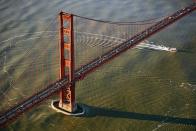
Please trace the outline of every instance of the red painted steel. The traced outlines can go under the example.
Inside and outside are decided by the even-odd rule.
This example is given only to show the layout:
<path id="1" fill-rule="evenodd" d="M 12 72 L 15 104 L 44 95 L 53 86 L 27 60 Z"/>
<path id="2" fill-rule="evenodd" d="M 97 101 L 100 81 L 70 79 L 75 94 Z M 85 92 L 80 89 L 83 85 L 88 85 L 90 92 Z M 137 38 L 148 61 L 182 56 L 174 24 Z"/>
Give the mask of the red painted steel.
<path id="1" fill-rule="evenodd" d="M 60 37 L 59 41 L 60 45 L 60 66 L 61 64 L 60 71 L 60 79 L 66 78 L 65 77 L 65 70 L 67 67 L 68 71 L 68 81 L 72 84 L 67 87 L 63 87 L 60 92 L 60 98 L 59 107 L 69 112 L 73 112 L 76 110 L 75 101 L 75 91 L 74 72 L 74 38 L 73 19 L 73 15 L 71 14 L 67 14 L 62 12 L 61 11 L 59 15 L 60 19 Z M 65 50 L 67 50 L 68 54 L 67 58 L 65 58 Z M 64 37 L 68 38 L 67 39 L 67 41 L 64 40 Z"/>

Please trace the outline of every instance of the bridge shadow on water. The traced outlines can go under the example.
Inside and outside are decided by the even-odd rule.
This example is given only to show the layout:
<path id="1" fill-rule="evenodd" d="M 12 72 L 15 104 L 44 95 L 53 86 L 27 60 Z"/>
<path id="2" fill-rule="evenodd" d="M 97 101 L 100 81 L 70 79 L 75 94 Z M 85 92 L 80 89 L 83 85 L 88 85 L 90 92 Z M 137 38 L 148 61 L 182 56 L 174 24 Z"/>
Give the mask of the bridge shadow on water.
<path id="1" fill-rule="evenodd" d="M 131 112 L 122 111 L 110 109 L 97 107 L 85 105 L 82 106 L 84 107 L 86 112 L 84 116 L 82 117 L 89 117 L 102 116 L 106 117 L 121 118 L 131 119 L 140 120 L 152 121 L 157 122 L 166 123 L 179 124 L 183 124 L 196 126 L 196 119 L 180 118 L 179 117 L 165 116 L 160 115 L 146 114 Z"/>

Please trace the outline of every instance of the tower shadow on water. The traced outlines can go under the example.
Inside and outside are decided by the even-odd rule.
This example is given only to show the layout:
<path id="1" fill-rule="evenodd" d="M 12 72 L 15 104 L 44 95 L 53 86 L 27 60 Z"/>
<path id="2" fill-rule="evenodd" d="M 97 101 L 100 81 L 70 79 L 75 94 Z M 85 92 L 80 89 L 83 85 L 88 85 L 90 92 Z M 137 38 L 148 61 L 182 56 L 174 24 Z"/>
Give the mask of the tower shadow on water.
<path id="1" fill-rule="evenodd" d="M 182 118 L 170 116 L 157 115 L 151 114 L 147 114 L 132 112 L 123 111 L 111 109 L 104 108 L 92 106 L 84 105 L 82 105 L 85 109 L 86 112 L 84 116 L 83 114 L 83 117 L 93 117 L 100 116 L 116 118 L 122 118 L 136 120 L 140 120 L 151 121 L 164 123 L 177 124 L 191 125 L 196 126 L 196 119 Z"/>

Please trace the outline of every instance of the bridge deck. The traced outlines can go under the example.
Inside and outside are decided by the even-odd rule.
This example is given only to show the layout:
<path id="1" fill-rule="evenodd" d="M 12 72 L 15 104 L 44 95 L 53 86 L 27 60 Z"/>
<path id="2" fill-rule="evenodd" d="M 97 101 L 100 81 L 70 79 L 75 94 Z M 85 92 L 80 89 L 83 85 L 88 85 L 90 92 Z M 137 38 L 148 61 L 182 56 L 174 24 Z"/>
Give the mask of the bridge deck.
<path id="1" fill-rule="evenodd" d="M 173 14 L 156 23 L 156 24 L 137 34 L 125 42 L 118 46 L 101 56 L 95 59 L 84 66 L 83 66 L 75 72 L 75 81 L 81 80 L 82 79 L 97 68 L 111 60 L 125 51 L 129 49 L 134 47 L 142 41 L 159 31 L 169 25 L 173 23 L 184 16 L 188 15 L 196 9 L 196 3 L 193 3 L 193 4 L 183 9 L 179 10 Z M 66 87 L 70 84 L 72 84 L 67 81 L 67 78 L 64 78 L 50 85 L 46 88 L 30 97 L 12 108 L 1 114 L 0 119 L 0 126 L 2 126 L 6 124 L 16 118 L 21 114 L 46 99 L 53 94 L 59 91 L 62 87 Z"/>

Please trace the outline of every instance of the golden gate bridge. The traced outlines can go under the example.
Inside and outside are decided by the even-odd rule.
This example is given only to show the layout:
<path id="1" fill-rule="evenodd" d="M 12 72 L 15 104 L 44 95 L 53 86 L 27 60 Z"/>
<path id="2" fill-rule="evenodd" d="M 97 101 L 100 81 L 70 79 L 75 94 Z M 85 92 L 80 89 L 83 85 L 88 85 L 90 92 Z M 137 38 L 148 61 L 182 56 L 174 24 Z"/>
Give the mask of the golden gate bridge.
<path id="1" fill-rule="evenodd" d="M 60 12 L 59 17 L 59 35 L 60 67 L 60 78 L 56 81 L 51 84 L 50 83 L 43 89 L 37 92 L 31 96 L 18 103 L 0 114 L 0 126 L 3 126 L 11 122 L 17 118 L 22 114 L 33 107 L 37 105 L 41 102 L 47 99 L 52 95 L 56 93 L 60 92 L 60 97 L 59 101 L 53 101 L 52 104 L 53 108 L 58 111 L 68 115 L 81 115 L 85 113 L 85 109 L 75 102 L 75 83 L 80 80 L 81 80 L 101 66 L 107 63 L 127 50 L 133 48 L 141 42 L 160 31 L 161 30 L 194 11 L 195 11 L 196 7 L 196 3 L 194 3 L 182 9 L 181 9 L 170 15 L 160 20 L 153 19 L 148 21 L 139 21 L 135 23 L 127 22 L 118 22 L 104 21 L 92 19 L 68 13 Z M 83 35 L 89 35 L 94 36 L 96 31 L 89 29 L 93 33 L 85 32 L 86 28 L 93 26 L 97 21 L 100 24 L 104 24 L 104 30 L 107 30 L 111 35 L 98 35 L 102 37 L 103 41 L 98 44 L 105 48 L 110 47 L 103 51 L 96 58 L 95 55 L 91 58 L 87 59 L 85 62 L 78 58 L 82 54 L 77 47 L 77 42 L 75 39 L 76 33 L 81 34 L 78 39 L 83 39 L 83 38 L 82 33 L 84 33 Z M 118 35 L 126 39 L 117 44 L 113 44 L 107 39 L 115 40 Z M 110 36 L 115 33 L 118 34 L 114 37 Z M 84 21 L 86 21 L 86 24 L 82 24 Z M 134 33 L 129 30 L 135 30 Z M 79 32 L 80 28 L 83 32 Z M 92 47 L 97 46 L 95 45 L 91 45 Z M 76 26 L 81 24 L 82 26 Z M 135 28 L 129 26 L 131 25 Z"/>

